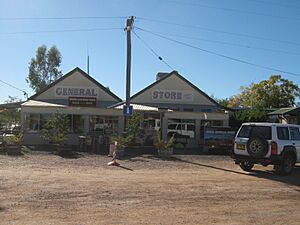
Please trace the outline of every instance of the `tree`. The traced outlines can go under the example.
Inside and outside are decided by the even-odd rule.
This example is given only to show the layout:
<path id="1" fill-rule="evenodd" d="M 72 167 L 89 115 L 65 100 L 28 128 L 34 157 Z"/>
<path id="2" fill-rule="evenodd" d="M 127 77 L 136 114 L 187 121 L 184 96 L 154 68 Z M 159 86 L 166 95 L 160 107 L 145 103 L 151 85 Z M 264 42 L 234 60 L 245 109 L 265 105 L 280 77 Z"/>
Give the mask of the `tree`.
<path id="1" fill-rule="evenodd" d="M 225 99 L 215 97 L 214 95 L 211 95 L 211 98 L 215 100 L 217 103 L 225 107 L 227 107 L 230 101 L 230 99 L 228 98 L 223 98 Z"/>
<path id="2" fill-rule="evenodd" d="M 67 139 L 69 126 L 69 120 L 68 115 L 59 113 L 54 113 L 56 114 L 52 114 L 50 118 L 46 121 L 44 129 L 41 130 L 41 136 L 44 140 L 49 142 L 49 143 L 62 145 L 65 140 Z"/>
<path id="3" fill-rule="evenodd" d="M 293 82 L 283 78 L 279 75 L 272 75 L 268 80 L 264 80 L 258 83 L 253 83 L 248 87 L 241 87 L 241 92 L 229 99 L 228 107 L 240 108 L 244 109 L 237 112 L 233 115 L 231 119 L 236 122 L 240 123 L 250 121 L 265 121 L 267 117 L 267 109 L 289 107 L 294 106 L 296 97 L 300 97 L 300 88 L 295 84 Z"/>
<path id="4" fill-rule="evenodd" d="M 56 47 L 57 46 L 52 46 L 47 52 L 47 48 L 45 45 L 41 45 L 43 46 L 38 47 L 35 58 L 32 58 L 29 64 L 29 73 L 27 78 L 26 81 L 35 92 L 39 92 L 52 82 L 56 80 L 62 76 L 62 72 L 59 69 L 62 59 L 61 53 L 59 51 Z"/>
<path id="5" fill-rule="evenodd" d="M 125 135 L 129 140 L 129 145 L 141 144 L 142 140 L 144 135 L 143 130 L 141 127 L 142 119 L 141 115 L 137 114 L 134 114 L 133 116 L 129 118 L 128 122 L 128 126 L 126 128 L 126 135 Z"/>
<path id="6" fill-rule="evenodd" d="M 3 124 L 10 126 L 14 124 L 19 124 L 20 122 L 20 117 L 21 119 L 19 107 L 15 106 L 17 107 L 8 107 L 4 109 L 0 110 L 0 125 Z M 5 101 L 5 103 L 18 103 L 22 101 L 22 100 L 16 97 L 8 96 L 8 100 Z"/>
<path id="7" fill-rule="evenodd" d="M 270 108 L 275 108 L 290 107 L 294 105 L 296 97 L 300 97 L 300 88 L 295 84 L 293 82 L 283 78 L 279 75 L 272 75 L 268 80 L 264 80 L 258 83 L 253 83 L 248 87 L 241 87 L 241 93 L 234 96 L 230 99 L 229 104 L 230 107 L 249 108 L 256 108 L 258 107 L 267 109 Z"/>

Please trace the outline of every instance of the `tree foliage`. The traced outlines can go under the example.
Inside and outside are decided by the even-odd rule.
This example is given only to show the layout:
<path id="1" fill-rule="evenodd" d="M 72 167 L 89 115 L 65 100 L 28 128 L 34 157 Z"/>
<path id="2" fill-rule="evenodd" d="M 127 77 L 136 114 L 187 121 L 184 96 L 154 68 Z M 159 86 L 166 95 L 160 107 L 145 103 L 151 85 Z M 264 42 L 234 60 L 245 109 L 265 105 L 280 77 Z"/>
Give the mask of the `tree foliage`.
<path id="1" fill-rule="evenodd" d="M 267 109 L 274 109 L 285 107 L 292 107 L 295 103 L 295 99 L 300 96 L 300 90 L 298 86 L 291 81 L 283 78 L 279 75 L 272 75 L 268 80 L 264 80 L 258 83 L 253 83 L 247 87 L 241 87 L 241 92 L 229 99 L 228 107 L 239 108 L 243 109 L 238 111 L 231 116 L 230 121 L 232 126 L 238 125 L 244 122 L 266 121 L 267 117 Z"/>
<path id="2" fill-rule="evenodd" d="M 143 129 L 141 128 L 142 118 L 140 114 L 134 114 L 133 116 L 129 118 L 128 122 L 128 126 L 126 128 L 126 134 L 125 136 L 129 138 L 130 141 L 129 142 L 130 145 L 140 144 L 142 141 L 143 135 L 144 137 Z"/>
<path id="3" fill-rule="evenodd" d="M 21 117 L 19 108 L 17 107 L 15 108 L 8 108 L 0 110 L 0 124 L 4 124 L 9 126 L 15 124 L 19 124 L 20 122 Z M 17 97 L 12 96 L 8 96 L 8 100 L 4 101 L 7 103 L 15 103 L 23 101 Z"/>
<path id="4" fill-rule="evenodd" d="M 56 114 L 52 114 L 50 118 L 46 121 L 44 129 L 41 130 L 41 136 L 42 138 L 50 143 L 58 144 L 62 144 L 67 138 L 69 126 L 69 119 L 67 115 L 66 114 L 54 113 Z"/>
<path id="5" fill-rule="evenodd" d="M 295 84 L 293 82 L 283 78 L 279 75 L 272 75 L 268 80 L 264 80 L 258 83 L 252 83 L 249 87 L 242 86 L 240 93 L 232 97 L 229 102 L 229 107 L 250 108 L 257 108 L 259 107 L 267 109 L 270 108 L 275 108 L 290 107 L 294 105 L 296 97 L 300 97 L 300 88 Z"/>
<path id="6" fill-rule="evenodd" d="M 36 52 L 36 57 L 32 58 L 29 64 L 29 73 L 27 78 L 26 81 L 35 92 L 38 92 L 43 89 L 52 82 L 56 80 L 62 76 L 62 72 L 59 69 L 62 59 L 61 53 L 59 51 L 56 47 L 57 46 L 52 46 L 48 51 L 46 46 L 44 45 L 43 45 L 39 47 L 38 48 Z"/>

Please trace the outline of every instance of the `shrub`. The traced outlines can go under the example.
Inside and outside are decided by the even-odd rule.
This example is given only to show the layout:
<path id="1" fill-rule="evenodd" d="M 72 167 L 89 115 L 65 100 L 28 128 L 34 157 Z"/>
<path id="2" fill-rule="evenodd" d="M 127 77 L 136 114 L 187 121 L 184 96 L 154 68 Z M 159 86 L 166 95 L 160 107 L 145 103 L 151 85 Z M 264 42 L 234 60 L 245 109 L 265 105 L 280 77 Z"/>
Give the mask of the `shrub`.
<path id="1" fill-rule="evenodd" d="M 156 146 L 157 150 L 162 151 L 166 151 L 174 146 L 175 142 L 175 132 L 171 137 L 171 138 L 167 140 L 163 140 L 161 136 L 161 133 L 159 132 L 157 132 L 157 141 L 155 143 L 155 148 Z"/>
<path id="2" fill-rule="evenodd" d="M 41 137 L 46 141 L 47 141 L 52 144 L 57 144 L 62 145 L 65 140 L 67 139 L 69 124 L 69 120 L 67 115 L 66 114 L 54 113 L 56 114 L 52 114 L 52 115 L 46 122 L 44 129 L 41 130 Z"/>

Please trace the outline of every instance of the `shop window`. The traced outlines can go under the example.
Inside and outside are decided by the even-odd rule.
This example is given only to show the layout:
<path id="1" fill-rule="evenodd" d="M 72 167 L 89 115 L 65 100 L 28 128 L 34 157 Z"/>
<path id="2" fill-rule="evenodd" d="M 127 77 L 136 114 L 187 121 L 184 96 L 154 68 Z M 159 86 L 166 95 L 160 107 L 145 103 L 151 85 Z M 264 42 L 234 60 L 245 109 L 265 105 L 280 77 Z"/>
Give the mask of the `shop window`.
<path id="1" fill-rule="evenodd" d="M 40 117 L 40 129 L 39 127 L 40 130 L 44 129 L 47 121 L 51 116 L 51 114 L 41 114 Z"/>
<path id="2" fill-rule="evenodd" d="M 91 116 L 90 119 L 90 127 L 89 125 L 90 129 L 88 130 L 93 131 L 103 131 L 104 122 L 104 118 L 99 116 Z"/>
<path id="3" fill-rule="evenodd" d="M 73 115 L 72 120 L 72 125 L 74 134 L 75 133 L 80 134 L 84 132 L 84 120 L 82 116 L 80 115 Z"/>
<path id="4" fill-rule="evenodd" d="M 104 124 L 104 133 L 107 134 L 111 134 L 109 135 L 116 134 L 118 133 L 118 117 L 110 116 L 104 118 L 105 123 Z"/>
<path id="5" fill-rule="evenodd" d="M 160 126 L 160 114 L 158 113 L 144 113 L 143 126 L 144 129 L 159 130 Z"/>
<path id="6" fill-rule="evenodd" d="M 187 130 L 190 131 L 194 131 L 195 129 L 195 125 L 193 124 L 187 124 Z"/>
<path id="7" fill-rule="evenodd" d="M 206 108 L 205 108 L 200 111 L 202 112 L 212 112 L 212 109 Z"/>
<path id="8" fill-rule="evenodd" d="M 201 122 L 201 126 L 212 127 L 219 127 L 223 126 L 223 121 L 221 120 L 202 120 Z"/>
<path id="9" fill-rule="evenodd" d="M 105 134 L 116 134 L 118 131 L 118 117 L 112 116 L 91 116 L 90 119 L 89 129 L 90 131 L 94 131 L 101 132 Z"/>
<path id="10" fill-rule="evenodd" d="M 30 131 L 37 131 L 39 130 L 39 126 L 40 114 L 25 114 L 25 130 Z"/>
<path id="11" fill-rule="evenodd" d="M 183 111 L 188 112 L 193 112 L 195 110 L 192 108 L 184 108 Z"/>
<path id="12" fill-rule="evenodd" d="M 184 137 L 195 138 L 195 120 L 183 119 L 169 119 L 168 122 L 168 128 L 167 133 L 169 137 L 175 133 L 176 133 L 176 135 Z"/>

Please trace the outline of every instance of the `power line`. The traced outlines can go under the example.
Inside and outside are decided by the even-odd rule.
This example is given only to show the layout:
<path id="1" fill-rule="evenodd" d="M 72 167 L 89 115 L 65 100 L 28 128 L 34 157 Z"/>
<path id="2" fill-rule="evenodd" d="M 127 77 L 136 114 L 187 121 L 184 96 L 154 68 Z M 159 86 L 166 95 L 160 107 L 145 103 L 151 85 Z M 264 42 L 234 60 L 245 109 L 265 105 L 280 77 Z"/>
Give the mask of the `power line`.
<path id="1" fill-rule="evenodd" d="M 233 46 L 238 47 L 250 49 L 252 49 L 264 51 L 275 52 L 287 54 L 292 55 L 300 55 L 300 53 L 296 52 L 291 52 L 282 50 L 278 50 L 274 49 L 264 48 L 248 45 L 236 44 L 236 43 L 220 41 L 207 39 L 202 38 L 194 37 L 183 35 L 172 34 L 168 33 L 164 33 L 153 31 L 154 32 L 158 34 L 165 35 L 169 36 L 182 38 L 196 40 L 204 41 L 214 43 L 225 45 Z"/>
<path id="2" fill-rule="evenodd" d="M 192 3 L 173 1 L 169 0 L 168 2 L 171 2 L 176 4 L 187 5 L 197 6 L 198 7 L 211 9 L 215 10 L 219 10 L 224 11 L 236 13 L 249 14 L 260 16 L 275 18 L 289 20 L 293 20 L 300 21 L 300 19 L 298 18 L 296 18 L 281 16 L 269 14 L 261 13 L 250 11 L 241 10 L 232 8 L 219 7 L 207 5 L 196 3 Z"/>
<path id="3" fill-rule="evenodd" d="M 6 82 L 2 80 L 0 80 L 0 82 L 9 86 L 17 90 L 22 92 L 24 95 L 24 96 L 28 97 L 28 96 L 27 92 L 24 91 L 13 85 Z"/>
<path id="4" fill-rule="evenodd" d="M 100 31 L 104 31 L 119 30 L 123 30 L 123 28 L 89 28 L 85 29 L 74 29 L 66 30 L 68 29 L 60 30 L 51 30 L 33 31 L 26 31 L 14 32 L 4 33 L 0 33 L 0 35 L 6 35 L 23 34 L 31 34 L 48 33 L 58 33 L 75 32 L 83 32 Z"/>
<path id="5" fill-rule="evenodd" d="M 134 35 L 149 49 L 154 56 L 155 56 L 161 61 L 168 67 L 172 70 L 174 70 L 164 59 L 153 50 L 154 49 L 150 47 L 137 33 L 133 30 Z"/>
<path id="6" fill-rule="evenodd" d="M 158 34 L 155 33 L 151 31 L 136 27 L 137 29 L 151 34 L 178 44 L 195 49 L 199 50 L 203 52 L 209 53 L 209 54 L 218 56 L 224 58 L 234 61 L 249 65 L 256 67 L 265 69 L 278 72 L 296 76 L 300 76 L 300 74 L 298 73 L 290 72 L 275 68 L 267 66 L 254 63 L 250 62 L 240 59 L 229 56 L 212 51 L 208 50 L 186 43 Z"/>
<path id="7" fill-rule="evenodd" d="M 287 4 L 275 3 L 277 2 L 272 1 L 268 1 L 252 0 L 248 0 L 246 1 L 253 2 L 254 2 L 262 4 L 272 5 L 276 5 L 278 6 L 287 8 L 300 9 L 300 7 L 295 5 Z"/>
<path id="8" fill-rule="evenodd" d="M 80 16 L 76 17 L 76 16 L 74 17 L 4 17 L 0 18 L 0 21 L 17 21 L 24 20 L 22 21 L 37 20 L 78 20 L 95 19 L 121 19 L 128 18 L 125 16 L 116 17 L 112 17 L 94 16 L 89 16 L 83 17 L 85 16 Z"/>
<path id="9" fill-rule="evenodd" d="M 268 38 L 257 36 L 246 34 L 231 32 L 221 30 L 213 29 L 205 27 L 196 26 L 185 24 L 175 23 L 167 21 L 158 20 L 154 19 L 139 17 L 140 20 L 142 20 L 150 22 L 165 24 L 186 28 L 189 28 L 203 30 L 207 30 L 205 31 L 220 33 L 235 36 L 237 36 L 249 38 L 261 40 L 287 44 L 291 45 L 295 45 L 300 46 L 300 43 L 296 42 L 292 42 L 283 40 Z"/>

